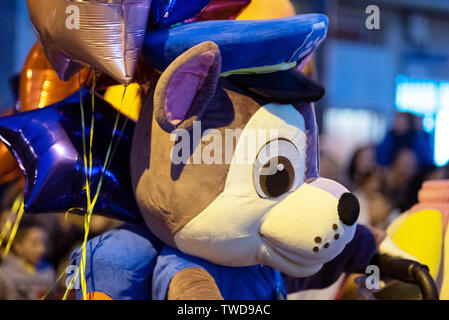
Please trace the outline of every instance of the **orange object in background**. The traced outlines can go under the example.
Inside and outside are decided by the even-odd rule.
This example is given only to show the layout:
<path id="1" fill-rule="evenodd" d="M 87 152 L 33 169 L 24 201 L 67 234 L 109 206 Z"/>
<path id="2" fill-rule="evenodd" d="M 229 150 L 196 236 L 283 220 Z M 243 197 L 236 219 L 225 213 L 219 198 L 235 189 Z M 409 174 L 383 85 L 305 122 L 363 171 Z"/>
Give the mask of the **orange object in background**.
<path id="1" fill-rule="evenodd" d="M 37 42 L 31 50 L 27 58 L 20 78 L 19 105 L 19 111 L 23 112 L 47 106 L 61 101 L 76 92 L 79 88 L 79 78 L 76 76 L 66 82 L 60 80 L 47 58 L 39 42 Z M 20 176 L 21 172 L 16 160 L 4 144 L 0 142 L 0 184 L 9 182 Z M 86 68 L 81 71 L 81 82 L 84 83 L 88 78 L 91 70 Z M 8 116 L 12 114 L 12 109 L 6 113 L 1 115 L 0 117 Z"/>
<path id="2" fill-rule="evenodd" d="M 236 20 L 251 20 L 268 19 L 272 19 L 288 17 L 296 15 L 295 9 L 292 3 L 288 0 L 252 0 L 249 6 L 243 10 Z"/>
<path id="3" fill-rule="evenodd" d="M 91 292 L 87 294 L 86 300 L 101 300 L 105 301 L 109 300 L 113 300 L 112 298 L 105 294 L 101 292 Z"/>
<path id="4" fill-rule="evenodd" d="M 31 50 L 27 58 L 20 77 L 20 90 L 19 94 L 20 108 L 22 112 L 44 107 L 61 101 L 76 92 L 79 88 L 79 80 L 77 75 L 66 82 L 60 80 L 47 58 L 41 45 L 38 41 Z M 86 68 L 81 71 L 81 84 L 86 81 L 90 73 L 90 69 Z"/>
<path id="5" fill-rule="evenodd" d="M 5 145 L 0 141 L 0 184 L 9 182 L 13 180 L 21 175 L 21 171 L 14 157 Z M 13 113 L 11 109 L 10 111 L 0 115 L 0 117 L 11 115 Z"/>

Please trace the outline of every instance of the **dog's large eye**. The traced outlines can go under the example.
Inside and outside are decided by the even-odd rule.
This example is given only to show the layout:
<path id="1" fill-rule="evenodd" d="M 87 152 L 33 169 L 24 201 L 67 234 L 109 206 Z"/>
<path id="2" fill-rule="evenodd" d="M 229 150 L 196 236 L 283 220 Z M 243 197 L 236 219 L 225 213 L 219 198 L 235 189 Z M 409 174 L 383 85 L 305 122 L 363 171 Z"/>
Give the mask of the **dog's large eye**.
<path id="1" fill-rule="evenodd" d="M 304 161 L 296 147 L 290 141 L 282 140 L 276 140 L 266 145 L 258 154 L 254 168 L 254 182 L 255 188 L 260 197 L 265 198 L 273 198 L 278 197 L 292 190 L 298 183 L 303 181 L 304 167 Z"/>

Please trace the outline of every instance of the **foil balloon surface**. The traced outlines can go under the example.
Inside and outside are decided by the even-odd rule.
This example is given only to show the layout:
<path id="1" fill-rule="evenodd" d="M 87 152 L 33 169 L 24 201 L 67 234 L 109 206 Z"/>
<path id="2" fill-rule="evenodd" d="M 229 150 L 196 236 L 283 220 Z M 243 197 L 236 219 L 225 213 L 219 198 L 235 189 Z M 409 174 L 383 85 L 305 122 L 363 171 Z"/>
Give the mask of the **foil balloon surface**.
<path id="1" fill-rule="evenodd" d="M 18 114 L 0 119 L 0 138 L 13 153 L 26 179 L 26 184 L 24 194 L 25 212 L 32 213 L 65 212 L 70 209 L 77 209 L 81 212 L 86 212 L 87 207 L 86 184 L 86 172 L 84 164 L 83 135 L 79 94 L 77 93 L 63 101 L 48 107 Z M 129 122 L 123 131 L 121 118 L 114 140 L 114 144 L 120 140 L 110 166 L 104 170 L 104 163 L 110 142 L 117 113 L 105 100 L 95 96 L 95 110 L 94 114 L 95 128 L 92 149 L 92 169 L 89 168 L 90 177 L 91 199 L 102 179 L 102 185 L 94 212 L 99 214 L 129 222 L 141 222 L 132 191 L 129 169 L 129 155 L 134 123 Z M 85 133 L 88 154 L 89 150 L 90 125 L 92 96 L 86 92 L 83 95 L 84 107 Z"/>
<path id="2" fill-rule="evenodd" d="M 151 23 L 152 27 L 161 28 L 168 27 L 196 16 L 199 13 L 207 6 L 210 0 L 188 0 L 190 1 L 182 0 L 153 0 L 151 7 Z"/>
<path id="3" fill-rule="evenodd" d="M 186 20 L 186 22 L 192 22 L 208 20 L 228 20 L 235 19 L 241 12 L 241 11 L 251 3 L 251 0 L 212 0 L 207 7 L 202 10 L 198 15 L 193 18 Z"/>
<path id="4" fill-rule="evenodd" d="M 19 94 L 20 106 L 20 111 L 29 111 L 37 108 L 41 108 L 61 101 L 79 90 L 79 80 L 77 75 L 66 81 L 60 80 L 56 72 L 48 60 L 40 43 L 38 41 L 32 48 L 25 62 L 20 78 L 20 90 Z M 85 82 L 89 76 L 90 70 L 86 68 L 80 71 L 81 84 Z"/>
<path id="5" fill-rule="evenodd" d="M 86 66 L 97 69 L 121 83 L 126 84 L 130 83 L 133 77 L 141 50 L 149 15 L 151 0 L 27 0 L 30 17 L 34 28 L 48 58 L 61 80 L 68 80 Z"/>
<path id="6" fill-rule="evenodd" d="M 8 149 L 5 144 L 0 141 L 0 184 L 6 183 L 11 181 L 20 176 L 21 172 L 19 167 L 14 157 Z M 8 116 L 13 114 L 13 110 L 10 110 L 0 115 L 0 117 Z"/>

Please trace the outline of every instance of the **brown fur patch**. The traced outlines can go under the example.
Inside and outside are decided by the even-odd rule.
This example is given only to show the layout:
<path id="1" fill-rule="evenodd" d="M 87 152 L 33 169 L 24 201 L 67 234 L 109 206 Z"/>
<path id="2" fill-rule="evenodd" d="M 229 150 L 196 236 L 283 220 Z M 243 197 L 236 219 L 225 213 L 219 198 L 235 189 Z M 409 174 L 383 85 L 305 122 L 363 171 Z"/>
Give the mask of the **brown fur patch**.
<path id="1" fill-rule="evenodd" d="M 230 165 L 225 163 L 225 156 L 223 152 L 222 164 L 192 164 L 194 151 L 201 146 L 197 145 L 191 150 L 190 164 L 182 165 L 172 165 L 171 155 L 175 142 L 170 141 L 170 133 L 163 130 L 153 116 L 153 103 L 151 99 L 144 103 L 135 132 L 131 161 L 131 170 L 136 197 L 141 213 L 152 232 L 166 243 L 175 247 L 173 235 L 200 213 L 207 208 L 214 199 L 223 191 Z M 216 93 L 206 110 L 201 119 L 203 132 L 208 129 L 217 129 L 222 135 L 223 150 L 225 141 L 224 137 L 226 129 L 243 129 L 254 114 L 261 106 L 256 100 L 244 93 L 223 77 L 219 83 Z M 201 141 L 202 147 L 207 143 Z M 233 143 L 234 151 L 237 143 Z"/>
<path id="2" fill-rule="evenodd" d="M 180 271 L 172 278 L 167 295 L 167 300 L 224 300 L 217 285 L 213 278 L 206 270 L 199 268 L 188 268 Z"/>

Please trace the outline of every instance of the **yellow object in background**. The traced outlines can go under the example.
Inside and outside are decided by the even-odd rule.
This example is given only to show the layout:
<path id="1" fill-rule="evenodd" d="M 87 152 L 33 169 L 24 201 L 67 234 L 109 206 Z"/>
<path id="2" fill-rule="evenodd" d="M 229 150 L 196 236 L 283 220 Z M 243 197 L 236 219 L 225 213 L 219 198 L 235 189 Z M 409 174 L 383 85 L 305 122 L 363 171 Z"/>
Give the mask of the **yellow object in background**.
<path id="1" fill-rule="evenodd" d="M 437 280 L 440 269 L 442 255 L 443 229 L 442 216 L 440 212 L 436 210 L 424 210 L 410 214 L 397 229 L 395 233 L 389 236 L 393 239 L 395 244 L 399 246 L 402 250 L 416 257 L 423 264 L 427 265 L 433 278 Z"/>
<path id="2" fill-rule="evenodd" d="M 282 18 L 292 16 L 296 14 L 293 4 L 288 0 L 252 0 L 249 6 L 243 10 L 236 20 L 247 20 L 270 19 Z"/>
<path id="3" fill-rule="evenodd" d="M 449 232 L 446 231 L 445 239 L 444 244 L 444 259 L 443 263 L 444 263 L 443 273 L 443 277 L 442 286 L 440 292 L 440 299 L 443 300 L 449 300 L 449 269 L 448 271 L 449 263 Z"/>
<path id="4" fill-rule="evenodd" d="M 125 88 L 123 85 L 116 85 L 108 87 L 103 98 L 112 105 L 116 109 L 121 111 L 121 113 L 133 120 L 137 121 L 140 112 L 141 104 L 140 85 L 137 83 L 132 83 L 127 87 L 125 96 L 122 103 L 122 100 Z"/>

